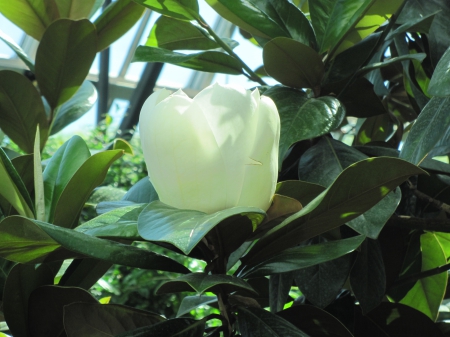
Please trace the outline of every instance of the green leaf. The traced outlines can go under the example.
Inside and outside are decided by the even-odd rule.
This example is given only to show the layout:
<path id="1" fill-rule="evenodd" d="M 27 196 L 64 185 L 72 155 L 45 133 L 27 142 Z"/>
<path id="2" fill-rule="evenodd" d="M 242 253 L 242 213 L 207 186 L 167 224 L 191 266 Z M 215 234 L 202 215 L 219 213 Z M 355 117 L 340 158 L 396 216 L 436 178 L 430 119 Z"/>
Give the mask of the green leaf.
<path id="1" fill-rule="evenodd" d="M 47 26 L 49 26 L 52 21 L 58 18 L 58 9 L 54 0 L 43 1 L 23 0 L 12 2 L 8 0 L 0 0 L 0 11 L 5 17 L 31 36 L 37 40 L 40 40 Z"/>
<path id="2" fill-rule="evenodd" d="M 3 32 L 0 29 L 0 39 L 10 47 L 16 54 L 26 65 L 30 70 L 30 71 L 34 73 L 35 71 L 34 66 L 34 62 L 17 43 L 11 38 Z"/>
<path id="3" fill-rule="evenodd" d="M 28 307 L 29 325 L 30 331 L 33 331 L 33 336 L 39 337 L 50 336 L 58 336 L 65 331 L 63 323 L 63 311 L 65 306 L 75 302 L 85 302 L 85 304 L 98 303 L 96 299 L 88 292 L 79 288 L 71 287 L 62 287 L 50 285 L 44 285 L 36 289 L 30 294 Z"/>
<path id="4" fill-rule="evenodd" d="M 336 259 L 353 251 L 359 247 L 364 240 L 366 236 L 360 235 L 351 238 L 311 245 L 286 249 L 281 253 L 269 258 L 263 262 L 252 267 L 245 268 L 239 273 L 239 277 L 250 278 L 270 275 L 298 270 Z"/>
<path id="5" fill-rule="evenodd" d="M 132 0 L 159 13 L 173 18 L 191 21 L 199 18 L 199 9 L 198 5 L 197 0 L 165 0 L 163 3 L 159 0 Z"/>
<path id="6" fill-rule="evenodd" d="M 438 318 L 439 307 L 445 294 L 448 277 L 447 271 L 439 274 L 418 280 L 414 286 L 400 302 L 422 312 L 434 321 Z M 420 238 L 422 255 L 422 272 L 446 264 L 446 260 L 445 255 L 434 233 L 423 233 Z"/>
<path id="7" fill-rule="evenodd" d="M 294 276 L 292 272 L 287 272 L 289 273 L 271 274 L 269 280 L 269 292 L 270 308 L 270 312 L 275 313 L 282 311 L 289 297 L 289 293 L 291 289 L 293 282 Z"/>
<path id="8" fill-rule="evenodd" d="M 419 164 L 427 157 L 429 153 L 442 139 L 445 135 L 447 130 L 450 125 L 450 115 L 448 112 L 450 108 L 450 97 L 433 97 L 420 114 L 410 131 L 400 153 L 400 158 L 408 161 L 414 164 Z"/>
<path id="9" fill-rule="evenodd" d="M 278 37 L 265 44 L 263 51 L 263 59 L 266 72 L 281 83 L 287 86 L 298 88 L 310 88 L 317 90 L 320 86 L 324 72 L 324 66 L 321 58 L 314 49 L 302 43 L 286 37 Z"/>
<path id="10" fill-rule="evenodd" d="M 257 242 L 243 260 L 244 264 L 254 265 L 263 261 L 277 253 L 300 242 L 337 227 L 355 218 L 368 210 L 386 196 L 389 192 L 408 178 L 409 176 L 424 173 L 421 169 L 407 162 L 395 158 L 379 157 L 361 161 L 348 167 L 339 175 L 331 186 L 300 211 L 292 215 L 275 228 L 271 230 Z M 391 167 L 387 172 L 385 167 Z"/>
<path id="11" fill-rule="evenodd" d="M 449 84 L 450 86 L 450 77 L 448 74 L 450 70 L 450 47 L 444 54 L 437 64 L 430 81 L 428 88 L 428 94 L 435 96 L 450 96 Z"/>
<path id="12" fill-rule="evenodd" d="M 41 92 L 48 102 L 51 108 L 54 109 L 70 99 L 74 95 L 85 79 L 88 73 L 97 51 L 97 40 L 95 27 L 89 20 L 85 19 L 74 21 L 67 19 L 61 19 L 52 23 L 46 30 L 39 45 L 36 55 L 36 78 Z"/>
<path id="13" fill-rule="evenodd" d="M 243 289 L 252 292 L 256 293 L 250 285 L 242 279 L 234 276 L 217 274 L 211 275 L 204 273 L 189 273 L 191 274 L 184 275 L 166 282 L 161 285 L 156 292 L 158 294 L 181 292 L 187 291 L 202 294 L 207 291 L 216 292 L 220 289 L 222 289 L 227 293 Z"/>
<path id="14" fill-rule="evenodd" d="M 106 48 L 123 35 L 140 19 L 145 9 L 146 8 L 130 0 L 120 0 L 110 4 L 95 21 L 94 24 L 96 28 L 98 40 L 97 51 L 100 51 Z"/>
<path id="15" fill-rule="evenodd" d="M 175 50 L 179 49 L 188 50 L 205 50 L 217 48 L 221 47 L 205 32 L 201 28 L 194 25 L 189 22 L 179 20 L 165 16 L 161 16 L 155 23 L 146 42 L 146 46 L 153 47 L 157 47 L 169 50 Z"/>
<path id="16" fill-rule="evenodd" d="M 83 83 L 72 97 L 59 108 L 51 126 L 51 130 L 50 135 L 56 134 L 63 129 L 68 125 L 82 117 L 86 113 L 91 109 L 96 102 L 98 95 L 94 85 L 89 81 L 84 81 Z"/>
<path id="17" fill-rule="evenodd" d="M 149 312 L 120 305 L 93 303 L 72 303 L 64 308 L 64 327 L 69 336 L 115 336 L 142 327 L 147 327 L 166 320 L 162 316 Z"/>
<path id="18" fill-rule="evenodd" d="M 397 35 L 407 32 L 412 32 L 412 33 L 416 32 L 428 34 L 430 30 L 433 21 L 435 17 L 442 10 L 438 10 L 433 13 L 425 15 L 426 16 L 421 16 L 415 19 L 411 19 L 404 23 L 394 30 L 387 35 L 386 40 L 388 40 Z M 406 12 L 404 8 L 402 12 Z"/>
<path id="19" fill-rule="evenodd" d="M 306 93 L 294 89 L 283 87 L 274 87 L 264 92 L 264 94 L 272 99 L 277 106 L 281 122 L 281 134 L 279 150 L 279 167 L 280 167 L 288 149 L 293 144 L 298 141 L 317 137 L 330 132 L 338 127 L 345 116 L 345 109 L 335 97 L 328 96 L 317 98 L 308 98 Z"/>
<path id="20" fill-rule="evenodd" d="M 278 36 L 289 36 L 289 34 L 262 10 L 257 6 L 258 2 L 254 0 L 228 1 L 226 0 L 206 0 L 207 3 L 222 17 L 248 32 L 254 36 L 265 38 L 274 38 Z"/>
<path id="21" fill-rule="evenodd" d="M 0 193 L 16 210 L 20 214 L 34 219 L 34 207 L 28 192 L 22 180 L 4 151 L 0 147 Z"/>
<path id="22" fill-rule="evenodd" d="M 358 131 L 355 140 L 355 145 L 363 145 L 370 142 L 374 142 L 379 141 L 383 142 L 387 141 L 394 132 L 394 124 L 389 114 L 381 114 L 381 115 L 370 117 L 365 120 Z"/>
<path id="23" fill-rule="evenodd" d="M 134 155 L 134 152 L 131 144 L 125 140 L 120 138 L 116 138 L 113 143 L 113 150 L 119 150 L 117 149 L 123 150 L 125 154 L 128 154 L 132 156 Z"/>
<path id="24" fill-rule="evenodd" d="M 299 164 L 299 179 L 329 187 L 343 170 L 353 164 L 368 157 L 354 148 L 329 138 L 323 138 L 314 146 L 307 150 L 301 158 Z M 367 236 L 371 238 L 376 239 L 385 224 L 395 211 L 401 199 L 401 191 L 397 188 L 369 210 L 360 216 L 348 222 L 347 225 L 359 233 Z M 324 167 L 324 169 L 316 169 L 320 166 Z"/>
<path id="25" fill-rule="evenodd" d="M 119 208 L 100 215 L 85 223 L 77 227 L 76 231 L 89 235 L 99 237 L 119 238 L 133 240 L 139 240 L 140 238 L 137 228 L 138 217 L 147 204 L 133 204 L 135 205 Z"/>
<path id="26" fill-rule="evenodd" d="M 159 200 L 159 198 L 155 190 L 148 177 L 144 177 L 135 184 L 129 190 L 125 195 L 122 200 L 125 201 L 131 201 L 137 203 L 151 203 L 152 201 Z"/>
<path id="27" fill-rule="evenodd" d="M 28 310 L 30 294 L 38 287 L 45 285 L 53 284 L 54 276 L 50 269 L 47 265 L 41 265 L 37 267 L 33 265 L 27 265 L 17 264 L 12 269 L 9 274 L 5 284 L 3 300 L 3 311 L 5 320 L 12 335 L 17 336 L 29 336 L 28 324 L 29 324 Z"/>
<path id="28" fill-rule="evenodd" d="M 8 70 L 0 71 L 0 126 L 3 132 L 23 150 L 28 153 L 32 153 L 34 146 L 34 136 L 36 131 L 37 125 L 40 125 L 41 132 L 41 136 L 40 140 L 42 148 L 47 140 L 48 134 L 48 124 L 44 106 L 39 93 L 30 81 L 24 76 L 16 72 Z"/>
<path id="29" fill-rule="evenodd" d="M 289 180 L 287 181 L 279 182 L 276 187 L 275 193 L 293 198 L 301 202 L 302 205 L 306 205 L 310 202 L 326 189 L 326 188 L 320 185 L 315 184 L 303 181 L 293 180 Z"/>
<path id="30" fill-rule="evenodd" d="M 286 320 L 263 309 L 257 308 L 247 308 L 239 306 L 235 310 L 237 313 L 237 317 L 239 328 L 239 330 L 243 336 L 250 337 L 283 337 L 287 336 L 294 337 L 308 337 L 308 335 Z"/>
<path id="31" fill-rule="evenodd" d="M 97 153 L 90 157 L 84 162 L 70 179 L 61 194 L 55 208 L 53 222 L 55 225 L 69 228 L 75 228 L 78 224 L 78 217 L 85 203 L 88 199 L 94 188 L 101 184 L 105 178 L 108 170 L 112 163 L 123 155 L 123 150 L 110 150 Z"/>
<path id="32" fill-rule="evenodd" d="M 139 328 L 135 330 L 126 332 L 115 336 L 118 337 L 143 337 L 147 336 L 158 337 L 200 337 L 204 336 L 205 323 L 204 320 L 196 321 L 192 319 L 186 318 L 175 318 L 146 327 Z"/>
<path id="33" fill-rule="evenodd" d="M 363 313 L 366 314 L 379 305 L 385 297 L 386 287 L 386 277 L 382 253 L 378 240 L 366 239 L 359 250 L 350 275 L 350 280 L 351 288 L 362 309 Z"/>
<path id="34" fill-rule="evenodd" d="M 59 14 L 61 18 L 68 18 L 73 20 L 77 20 L 85 18 L 88 18 L 90 13 L 93 9 L 96 2 L 95 0 L 85 0 L 81 2 L 76 0 L 54 0 L 58 8 Z"/>
<path id="35" fill-rule="evenodd" d="M 389 66 L 393 64 L 407 60 L 413 60 L 422 61 L 428 56 L 424 53 L 417 53 L 415 54 L 411 54 L 394 57 L 385 61 L 376 63 L 370 64 L 360 69 L 359 70 L 357 74 L 361 76 L 375 69 L 377 69 Z"/>
<path id="36" fill-rule="evenodd" d="M 88 290 L 109 270 L 113 263 L 92 258 L 85 258 L 83 259 L 73 259 L 69 266 L 59 280 L 58 285 L 63 286 L 71 286 L 78 287 L 83 289 Z"/>
<path id="37" fill-rule="evenodd" d="M 141 213 L 138 220 L 138 231 L 142 238 L 151 241 L 160 241 L 170 243 L 181 250 L 184 254 L 189 254 L 192 250 L 208 232 L 224 220 L 233 217 L 239 218 L 246 217 L 250 219 L 249 225 L 255 228 L 259 222 L 264 218 L 265 214 L 262 210 L 252 207 L 236 207 L 227 209 L 211 214 L 207 214 L 199 211 L 178 209 L 165 204 L 159 201 L 154 201 L 147 206 Z M 254 220 L 258 223 L 253 223 Z"/>
<path id="38" fill-rule="evenodd" d="M 215 296 L 196 295 L 194 296 L 188 296 L 184 297 L 181 303 L 177 313 L 177 317 L 183 316 L 184 315 L 190 313 L 191 310 L 194 310 L 200 306 L 206 305 L 217 302 L 217 297 Z"/>
<path id="39" fill-rule="evenodd" d="M 37 126 L 35 141 L 33 157 L 34 179 L 35 206 L 36 214 L 36 219 L 44 222 L 46 218 L 45 213 L 45 200 L 43 179 L 42 166 L 40 152 L 40 139 L 39 126 Z"/>
<path id="40" fill-rule="evenodd" d="M 208 51 L 188 55 L 163 49 L 145 46 L 139 46 L 136 51 L 132 62 L 163 62 L 199 71 L 230 74 L 237 75 L 242 74 L 241 65 L 236 59 L 224 53 L 216 51 Z"/>
<path id="41" fill-rule="evenodd" d="M 86 144 L 82 138 L 78 136 L 74 136 L 64 143 L 49 160 L 43 173 L 45 197 L 45 203 L 46 207 L 45 212 L 48 223 L 53 221 L 56 206 L 63 192 L 70 180 L 81 166 L 90 156 L 90 152 Z"/>

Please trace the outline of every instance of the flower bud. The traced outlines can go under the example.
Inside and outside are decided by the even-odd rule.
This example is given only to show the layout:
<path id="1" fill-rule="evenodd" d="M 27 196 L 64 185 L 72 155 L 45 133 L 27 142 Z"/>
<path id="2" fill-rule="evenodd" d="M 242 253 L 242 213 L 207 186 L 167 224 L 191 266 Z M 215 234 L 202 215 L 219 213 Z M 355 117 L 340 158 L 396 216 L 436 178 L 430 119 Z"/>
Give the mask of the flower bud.
<path id="1" fill-rule="evenodd" d="M 180 90 L 172 94 L 164 89 L 156 91 L 146 100 L 141 111 L 139 126 L 142 148 L 150 179 L 162 202 L 177 208 L 195 210 L 210 213 L 237 206 L 255 207 L 265 210 L 269 209 L 275 190 L 278 172 L 278 151 L 280 132 L 280 120 L 275 104 L 270 98 L 260 95 L 258 90 L 250 91 L 236 86 L 215 84 L 203 89 L 193 100 Z"/>

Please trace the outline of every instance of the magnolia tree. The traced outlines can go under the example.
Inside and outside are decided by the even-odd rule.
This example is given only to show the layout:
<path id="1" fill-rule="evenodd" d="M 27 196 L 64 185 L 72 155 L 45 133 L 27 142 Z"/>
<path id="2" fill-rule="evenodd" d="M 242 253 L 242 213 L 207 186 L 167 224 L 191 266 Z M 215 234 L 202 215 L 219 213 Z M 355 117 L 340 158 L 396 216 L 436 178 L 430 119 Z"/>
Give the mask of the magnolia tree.
<path id="1" fill-rule="evenodd" d="M 36 83 L 13 71 L 0 71 L 0 128 L 23 153 L 4 148 L 0 152 L 0 212 L 1 299 L 5 333 L 15 336 L 341 336 L 450 336 L 446 294 L 450 253 L 450 178 L 449 51 L 450 6 L 446 1 L 324 0 L 206 0 L 217 13 L 238 26 L 242 35 L 261 48 L 264 63 L 261 68 L 251 70 L 233 50 L 238 42 L 220 38 L 199 14 L 197 0 L 117 0 L 94 23 L 88 19 L 102 1 L 84 0 L 35 2 L 0 0 L 0 13 L 40 42 L 34 62 L 8 36 L 0 35 L 36 76 Z M 85 78 L 96 53 L 109 45 L 135 23 L 146 7 L 162 14 L 152 29 L 145 45 L 137 48 L 133 61 L 170 63 L 195 70 L 245 76 L 256 85 L 252 90 L 215 83 L 192 98 L 180 91 L 158 90 L 146 100 L 140 118 L 140 134 L 149 176 L 135 184 L 120 201 L 99 203 L 98 216 L 80 226 L 80 214 L 93 189 L 101 184 L 110 165 L 131 149 L 128 143 L 116 139 L 111 149 L 92 154 L 81 137 L 72 137 L 48 160 L 41 162 L 41 153 L 49 136 L 56 133 L 87 111 L 95 100 L 95 89 Z M 158 294 L 190 292 L 182 302 L 175 319 L 94 298 L 89 290 L 112 264 L 172 273 L 173 277 L 155 290 Z M 175 252 L 176 260 L 141 247 L 138 242 L 149 242 Z M 218 308 L 217 314 L 193 318 L 188 312 L 204 304 Z M 205 261 L 203 272 L 191 272 L 182 261 L 187 259 Z M 269 76 L 280 83 L 272 87 L 264 82 Z M 183 54 L 173 50 L 198 51 Z"/>

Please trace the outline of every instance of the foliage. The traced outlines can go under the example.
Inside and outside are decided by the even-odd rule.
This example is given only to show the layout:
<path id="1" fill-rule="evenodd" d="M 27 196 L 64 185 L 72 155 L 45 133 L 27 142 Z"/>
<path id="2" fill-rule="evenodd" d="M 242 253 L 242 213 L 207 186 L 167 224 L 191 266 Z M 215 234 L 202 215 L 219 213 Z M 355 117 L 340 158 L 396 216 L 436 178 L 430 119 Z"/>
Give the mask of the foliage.
<path id="1" fill-rule="evenodd" d="M 105 333 L 120 336 L 349 336 L 448 336 L 447 316 L 438 309 L 448 301 L 448 278 L 450 193 L 448 86 L 449 40 L 447 30 L 450 8 L 444 0 L 423 1 L 347 0 L 334 1 L 242 0 L 206 0 L 221 16 L 239 26 L 242 32 L 261 48 L 266 73 L 251 70 L 233 51 L 234 41 L 221 39 L 199 14 L 197 0 L 119 0 L 94 22 L 85 19 L 100 2 L 72 0 L 69 8 L 60 0 L 19 2 L 22 14 L 6 0 L 0 0 L 0 12 L 40 42 L 35 63 L 14 44 L 8 43 L 36 76 L 36 86 L 16 72 L 0 71 L 0 127 L 12 143 L 0 151 L 0 249 L 2 313 L 12 336 L 100 336 Z M 121 139 L 107 145 L 101 133 L 90 138 L 100 140 L 96 146 L 77 136 L 46 151 L 47 138 L 86 112 L 96 93 L 84 79 L 96 53 L 125 32 L 146 6 L 162 14 L 145 45 L 137 48 L 134 61 L 171 63 L 201 71 L 241 74 L 258 84 L 258 90 L 276 103 L 281 121 L 279 181 L 271 207 L 267 211 L 246 207 L 226 209 L 213 214 L 174 208 L 159 201 L 157 193 L 145 175 L 140 156 L 120 162 L 133 148 Z M 116 263 L 127 284 L 135 284 L 144 300 L 124 299 L 118 286 L 122 282 L 109 267 Z M 109 270 L 103 281 L 113 295 L 111 300 L 95 298 L 87 291 Z M 205 304 L 219 308 L 192 319 L 188 312 Z M 79 220 L 89 198 L 98 214 Z M 281 84 L 268 87 L 263 77 L 269 75 Z M 303 295 L 293 301 L 289 294 L 298 287 Z M 123 180 L 128 167 L 135 176 L 130 183 Z M 170 301 L 181 301 L 177 314 Z M 91 292 L 100 296 L 98 284 Z M 167 281 L 159 285 L 159 274 Z M 195 50 L 185 55 L 178 50 Z"/>

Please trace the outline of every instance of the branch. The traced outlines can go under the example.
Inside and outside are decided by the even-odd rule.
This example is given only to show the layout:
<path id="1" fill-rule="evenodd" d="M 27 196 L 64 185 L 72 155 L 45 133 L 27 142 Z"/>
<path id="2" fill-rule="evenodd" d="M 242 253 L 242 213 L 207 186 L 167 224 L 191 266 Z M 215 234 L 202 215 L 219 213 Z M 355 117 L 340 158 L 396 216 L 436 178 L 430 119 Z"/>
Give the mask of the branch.
<path id="1" fill-rule="evenodd" d="M 406 229 L 419 229 L 423 230 L 450 233 L 450 219 L 428 218 L 419 218 L 407 216 L 393 216 L 388 220 L 387 225 L 392 226 L 398 227 Z"/>
<path id="2" fill-rule="evenodd" d="M 418 273 L 403 277 L 399 279 L 392 284 L 391 288 L 394 288 L 411 282 L 415 282 L 419 280 L 424 278 L 433 276 L 441 273 L 450 270 L 450 263 L 449 263 L 442 266 L 431 269 Z"/>
<path id="3" fill-rule="evenodd" d="M 433 198 L 418 190 L 416 186 L 414 186 L 408 179 L 407 184 L 408 182 L 408 187 L 412 190 L 413 194 L 417 196 L 420 199 L 427 201 L 439 209 L 442 210 L 448 214 L 450 214 L 450 205 L 446 204 L 439 200 Z"/>

